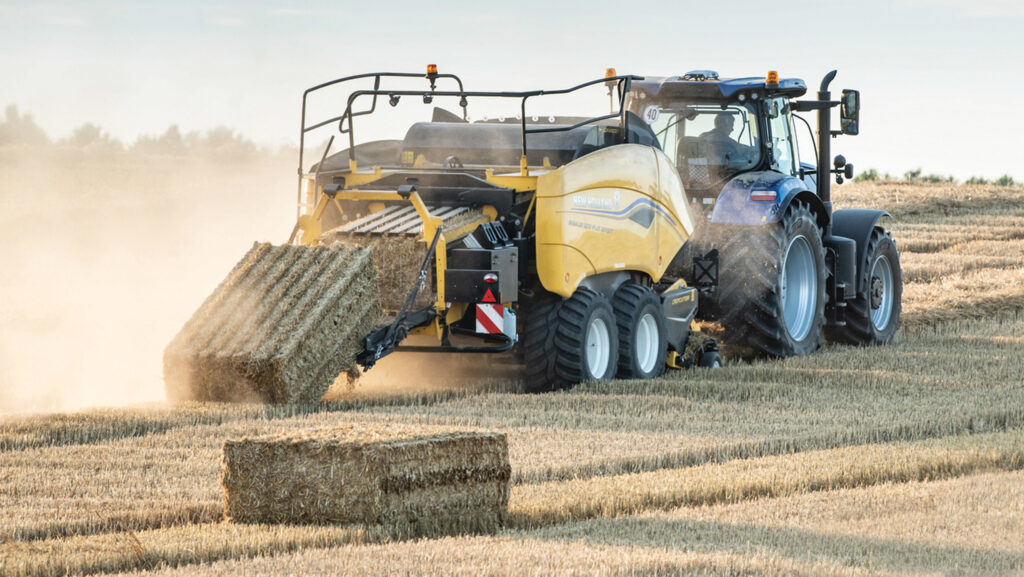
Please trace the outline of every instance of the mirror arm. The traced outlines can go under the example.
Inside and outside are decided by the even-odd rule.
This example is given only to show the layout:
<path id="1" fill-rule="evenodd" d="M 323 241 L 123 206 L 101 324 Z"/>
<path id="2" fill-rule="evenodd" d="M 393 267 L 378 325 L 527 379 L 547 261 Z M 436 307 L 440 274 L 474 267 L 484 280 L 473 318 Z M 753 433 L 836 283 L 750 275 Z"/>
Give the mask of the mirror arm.
<path id="1" fill-rule="evenodd" d="M 838 101 L 793 101 L 791 104 L 796 112 L 805 112 L 819 110 L 836 107 L 842 104 Z"/>

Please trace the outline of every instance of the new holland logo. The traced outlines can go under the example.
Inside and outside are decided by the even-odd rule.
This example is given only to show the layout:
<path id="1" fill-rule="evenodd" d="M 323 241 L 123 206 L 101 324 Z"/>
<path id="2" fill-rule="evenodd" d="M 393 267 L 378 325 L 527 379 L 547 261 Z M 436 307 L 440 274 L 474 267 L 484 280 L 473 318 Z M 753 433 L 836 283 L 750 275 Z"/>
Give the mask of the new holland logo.
<path id="1" fill-rule="evenodd" d="M 596 200 L 591 204 L 603 204 L 597 200 L 601 200 L 608 207 L 600 207 L 582 206 L 590 202 L 591 197 L 580 195 L 573 195 L 573 208 L 570 212 L 578 214 L 585 214 L 615 220 L 631 220 L 646 228 L 651 226 L 657 214 L 661 214 L 665 218 L 674 226 L 676 221 L 664 208 L 648 198 L 641 198 L 634 201 L 624 208 L 618 208 L 621 200 L 617 191 L 614 198 Z"/>
<path id="2" fill-rule="evenodd" d="M 579 208 L 605 210 L 619 210 L 621 203 L 621 193 L 618 191 L 614 191 L 611 198 L 607 198 L 580 194 L 574 194 L 572 198 L 573 208 Z"/>

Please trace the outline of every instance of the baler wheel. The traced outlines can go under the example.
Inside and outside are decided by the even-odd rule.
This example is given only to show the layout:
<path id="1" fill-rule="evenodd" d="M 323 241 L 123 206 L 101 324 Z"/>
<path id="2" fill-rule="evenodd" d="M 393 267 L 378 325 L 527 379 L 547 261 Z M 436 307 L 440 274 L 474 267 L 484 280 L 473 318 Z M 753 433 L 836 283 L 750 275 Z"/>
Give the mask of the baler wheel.
<path id="1" fill-rule="evenodd" d="M 586 287 L 579 287 L 570 299 L 564 301 L 558 312 L 558 319 L 555 337 L 557 386 L 568 387 L 583 381 L 614 378 L 616 373 L 619 347 L 615 315 L 607 298 Z"/>
<path id="2" fill-rule="evenodd" d="M 555 368 L 556 352 L 554 341 L 558 315 L 563 299 L 538 287 L 530 298 L 521 301 L 521 316 L 523 320 L 523 330 L 520 346 L 523 353 L 523 361 L 525 365 L 525 391 L 532 393 L 539 393 L 551 391 L 559 384 Z"/>
<path id="3" fill-rule="evenodd" d="M 647 379 L 659 376 L 664 372 L 667 350 L 664 315 L 660 299 L 652 289 L 633 282 L 627 282 L 616 291 L 613 302 L 618 332 L 619 350 L 617 378 Z"/>

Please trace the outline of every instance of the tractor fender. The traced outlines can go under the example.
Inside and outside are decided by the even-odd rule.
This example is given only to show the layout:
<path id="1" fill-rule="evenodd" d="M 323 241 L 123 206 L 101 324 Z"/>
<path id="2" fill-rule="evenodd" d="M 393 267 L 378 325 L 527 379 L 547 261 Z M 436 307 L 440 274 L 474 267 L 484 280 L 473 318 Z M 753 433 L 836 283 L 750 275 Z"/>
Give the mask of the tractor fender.
<path id="1" fill-rule="evenodd" d="M 759 225 L 779 222 L 791 202 L 798 199 L 808 204 L 817 217 L 819 226 L 823 228 L 828 224 L 827 212 L 822 202 L 813 192 L 809 191 L 803 181 L 795 177 L 772 171 L 759 171 L 738 175 L 725 185 L 717 199 L 710 219 L 712 223 L 751 225 Z M 759 194 L 768 200 L 754 200 Z"/>
<path id="2" fill-rule="evenodd" d="M 866 291 L 865 253 L 873 231 L 879 218 L 891 216 L 887 211 L 873 209 L 843 209 L 834 211 L 832 219 L 832 235 L 846 237 L 856 241 L 857 292 L 862 293 Z"/>

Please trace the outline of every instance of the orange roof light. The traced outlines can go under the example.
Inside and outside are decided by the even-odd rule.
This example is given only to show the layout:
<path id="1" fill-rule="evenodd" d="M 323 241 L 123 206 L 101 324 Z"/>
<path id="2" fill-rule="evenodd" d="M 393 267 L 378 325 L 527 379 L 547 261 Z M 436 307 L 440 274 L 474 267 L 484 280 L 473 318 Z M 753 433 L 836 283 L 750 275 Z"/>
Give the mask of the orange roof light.
<path id="1" fill-rule="evenodd" d="M 438 69 L 436 64 L 428 64 L 427 67 L 427 75 L 430 76 L 436 76 L 438 73 Z"/>
<path id="2" fill-rule="evenodd" d="M 779 83 L 779 77 L 777 71 L 772 70 L 768 72 L 766 79 L 766 84 L 770 87 L 777 87 Z"/>
<path id="3" fill-rule="evenodd" d="M 608 68 L 607 67 L 604 76 L 606 78 L 611 78 L 617 76 L 616 70 L 613 66 Z"/>

